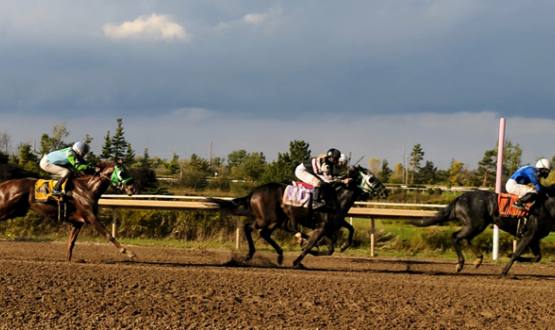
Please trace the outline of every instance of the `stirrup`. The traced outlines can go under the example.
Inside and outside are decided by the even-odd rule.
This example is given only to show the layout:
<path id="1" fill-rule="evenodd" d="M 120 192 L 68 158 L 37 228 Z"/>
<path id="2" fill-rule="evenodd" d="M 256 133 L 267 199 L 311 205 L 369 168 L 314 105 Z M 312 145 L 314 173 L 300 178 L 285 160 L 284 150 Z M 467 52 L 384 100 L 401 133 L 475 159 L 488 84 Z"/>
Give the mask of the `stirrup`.
<path id="1" fill-rule="evenodd" d="M 51 193 L 53 196 L 60 197 L 65 195 L 65 192 L 61 190 L 53 190 Z"/>

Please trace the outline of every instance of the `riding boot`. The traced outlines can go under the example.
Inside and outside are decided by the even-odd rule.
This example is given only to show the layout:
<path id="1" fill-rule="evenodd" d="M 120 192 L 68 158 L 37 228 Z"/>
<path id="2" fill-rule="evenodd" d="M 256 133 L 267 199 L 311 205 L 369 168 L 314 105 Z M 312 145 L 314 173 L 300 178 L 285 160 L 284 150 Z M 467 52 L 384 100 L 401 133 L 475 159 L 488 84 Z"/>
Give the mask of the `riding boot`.
<path id="1" fill-rule="evenodd" d="M 63 183 L 67 180 L 71 173 L 68 174 L 63 176 L 57 181 L 57 182 L 53 189 L 52 194 L 55 196 L 60 196 L 64 195 L 64 191 L 63 193 L 62 188 Z"/>
<path id="2" fill-rule="evenodd" d="M 320 187 L 315 187 L 313 191 L 313 200 L 312 205 L 313 209 L 318 209 L 324 206 L 325 206 L 325 200 L 323 199 L 323 195 Z"/>
<path id="3" fill-rule="evenodd" d="M 537 197 L 537 193 L 533 192 L 529 192 L 524 195 L 514 203 L 514 207 L 519 209 L 523 209 L 525 208 L 524 204 L 527 203 L 529 203 L 535 201 Z"/>

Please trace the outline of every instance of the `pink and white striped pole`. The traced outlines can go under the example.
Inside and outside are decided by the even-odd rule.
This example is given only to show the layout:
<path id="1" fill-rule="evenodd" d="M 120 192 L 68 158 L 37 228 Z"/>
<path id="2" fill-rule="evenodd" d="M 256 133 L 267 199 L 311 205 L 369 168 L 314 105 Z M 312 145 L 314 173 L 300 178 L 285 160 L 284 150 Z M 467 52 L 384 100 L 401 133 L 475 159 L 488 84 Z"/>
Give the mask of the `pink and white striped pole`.
<path id="1" fill-rule="evenodd" d="M 502 177 L 504 152 L 505 136 L 505 128 L 506 124 L 505 122 L 505 118 L 501 117 L 499 123 L 498 149 L 497 156 L 496 183 L 495 190 L 496 193 L 500 193 L 502 190 Z M 499 229 L 497 225 L 494 225 L 493 230 L 493 237 L 492 260 L 498 260 L 499 250 Z"/>

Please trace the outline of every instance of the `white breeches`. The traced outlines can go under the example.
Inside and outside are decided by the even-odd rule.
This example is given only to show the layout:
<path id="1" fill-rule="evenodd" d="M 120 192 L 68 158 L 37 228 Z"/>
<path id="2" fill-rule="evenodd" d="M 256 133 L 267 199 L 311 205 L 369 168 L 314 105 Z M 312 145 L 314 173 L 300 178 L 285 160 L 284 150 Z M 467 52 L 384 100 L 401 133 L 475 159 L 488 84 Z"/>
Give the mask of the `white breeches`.
<path id="1" fill-rule="evenodd" d="M 41 160 L 39 164 L 41 169 L 42 169 L 47 172 L 62 177 L 66 175 L 70 174 L 70 170 L 64 167 L 49 163 L 45 155 Z"/>
<path id="2" fill-rule="evenodd" d="M 295 172 L 296 177 L 300 179 L 300 180 L 313 186 L 316 187 L 320 186 L 321 182 L 321 181 L 318 177 L 311 173 L 307 171 L 304 165 L 305 164 L 301 164 L 296 167 Z"/>
<path id="3" fill-rule="evenodd" d="M 511 179 L 509 179 L 506 184 L 506 190 L 508 193 L 517 195 L 521 197 L 527 193 L 532 192 L 536 192 L 535 188 L 531 186 L 522 184 L 518 184 L 515 180 Z"/>

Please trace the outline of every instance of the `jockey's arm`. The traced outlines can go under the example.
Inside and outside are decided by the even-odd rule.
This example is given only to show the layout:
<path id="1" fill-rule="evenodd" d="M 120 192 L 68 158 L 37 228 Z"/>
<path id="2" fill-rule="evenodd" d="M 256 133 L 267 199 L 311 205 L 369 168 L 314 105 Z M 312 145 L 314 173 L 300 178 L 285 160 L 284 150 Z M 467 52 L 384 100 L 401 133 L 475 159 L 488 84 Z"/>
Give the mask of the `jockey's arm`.
<path id="1" fill-rule="evenodd" d="M 84 161 L 80 160 L 74 153 L 70 153 L 68 156 L 68 161 L 76 172 L 82 172 L 86 171 L 90 169 L 90 165 Z"/>

